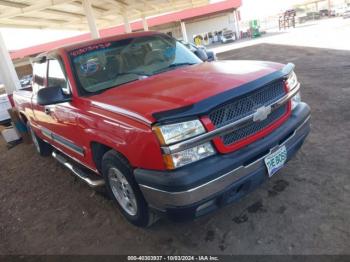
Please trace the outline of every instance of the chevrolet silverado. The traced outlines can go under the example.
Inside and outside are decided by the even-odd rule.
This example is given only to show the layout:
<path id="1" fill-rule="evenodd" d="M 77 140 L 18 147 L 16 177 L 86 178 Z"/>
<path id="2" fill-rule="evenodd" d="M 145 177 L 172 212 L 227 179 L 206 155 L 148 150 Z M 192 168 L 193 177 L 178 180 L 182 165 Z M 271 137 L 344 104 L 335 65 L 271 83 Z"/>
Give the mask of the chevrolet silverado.
<path id="1" fill-rule="evenodd" d="M 91 187 L 105 187 L 111 198 L 130 222 L 138 226 L 148 226 L 164 214 L 179 220 L 196 218 L 237 200 L 253 190 L 283 167 L 299 149 L 310 131 L 310 107 L 300 100 L 300 84 L 294 71 L 294 65 L 260 61 L 225 61 L 203 62 L 182 44 L 169 36 L 155 32 L 142 32 L 99 39 L 60 48 L 41 54 L 33 60 L 33 91 L 15 91 L 14 101 L 22 119 L 27 125 L 38 153 L 43 156 L 51 155 L 68 168 Z"/>

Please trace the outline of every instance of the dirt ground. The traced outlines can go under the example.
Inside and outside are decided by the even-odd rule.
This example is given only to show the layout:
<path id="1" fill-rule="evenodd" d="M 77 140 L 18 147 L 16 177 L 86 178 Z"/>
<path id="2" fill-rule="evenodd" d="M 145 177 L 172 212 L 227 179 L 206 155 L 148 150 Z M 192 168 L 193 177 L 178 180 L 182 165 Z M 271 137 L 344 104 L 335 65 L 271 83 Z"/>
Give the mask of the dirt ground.
<path id="1" fill-rule="evenodd" d="M 350 254 L 350 86 L 349 82 L 350 68 L 350 52 L 321 49 L 267 45 L 258 45 L 228 52 L 220 55 L 220 59 L 249 59 L 296 63 L 296 71 L 302 84 L 302 98 L 312 107 L 312 132 L 301 150 L 285 168 L 259 189 L 240 201 L 216 212 L 192 222 L 178 224 L 165 220 L 159 222 L 150 229 L 139 229 L 126 222 L 108 199 L 101 194 L 96 193 L 79 181 L 75 181 L 69 172 L 52 158 L 41 158 L 36 155 L 32 146 L 21 144 L 8 151 L 3 143 L 0 146 L 0 254 L 202 254 Z"/>

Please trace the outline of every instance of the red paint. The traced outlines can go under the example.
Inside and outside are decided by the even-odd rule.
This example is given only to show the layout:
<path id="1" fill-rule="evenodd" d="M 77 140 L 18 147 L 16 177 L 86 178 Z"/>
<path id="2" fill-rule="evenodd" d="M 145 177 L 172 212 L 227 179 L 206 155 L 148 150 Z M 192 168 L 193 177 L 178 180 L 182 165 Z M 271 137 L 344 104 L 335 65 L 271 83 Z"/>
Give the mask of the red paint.
<path id="1" fill-rule="evenodd" d="M 73 50 L 83 50 L 87 46 L 100 46 L 110 41 L 130 37 L 130 35 L 121 35 L 92 41 L 52 51 L 61 56 L 66 70 L 67 77 L 71 85 L 72 93 L 72 101 L 68 103 L 57 104 L 52 107 L 52 114 L 46 115 L 44 107 L 35 103 L 35 95 L 28 91 L 15 92 L 14 99 L 17 108 L 30 122 L 38 135 L 65 153 L 92 169 L 97 169 L 93 159 L 91 145 L 95 142 L 105 145 L 119 152 L 125 156 L 133 167 L 156 170 L 164 170 L 165 168 L 159 143 L 151 128 L 155 121 L 152 115 L 154 113 L 178 108 L 190 105 L 228 90 L 232 89 L 281 69 L 284 65 L 268 62 L 246 61 L 221 61 L 188 66 L 149 77 L 149 78 L 129 83 L 96 95 L 84 97 L 79 96 L 78 91 L 67 54 Z M 264 136 L 281 124 L 290 115 L 290 105 L 288 114 L 261 132 L 229 147 L 223 147 L 221 139 L 217 138 L 213 141 L 219 152 L 223 153 L 235 150 Z M 41 131 L 47 129 L 62 137 L 84 150 L 85 156 L 80 155 L 45 136 Z M 205 117 L 201 119 L 209 132 L 215 128 L 211 123 L 209 119 Z M 133 34 L 134 37 L 153 34 L 151 31 Z M 104 108 L 93 103 L 104 103 Z M 47 86 L 47 80 L 43 81 Z"/>

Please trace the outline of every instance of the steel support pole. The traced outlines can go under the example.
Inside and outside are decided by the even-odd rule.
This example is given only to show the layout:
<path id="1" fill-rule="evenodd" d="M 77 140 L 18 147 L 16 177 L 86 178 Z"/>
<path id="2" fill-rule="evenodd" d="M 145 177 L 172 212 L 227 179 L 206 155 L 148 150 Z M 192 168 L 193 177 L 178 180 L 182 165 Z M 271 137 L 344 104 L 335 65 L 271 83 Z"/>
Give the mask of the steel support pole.
<path id="1" fill-rule="evenodd" d="M 149 31 L 148 23 L 146 17 L 144 16 L 142 16 L 142 22 L 144 31 Z"/>
<path id="2" fill-rule="evenodd" d="M 234 21 L 235 28 L 237 40 L 241 38 L 240 30 L 239 21 L 239 16 L 237 11 L 236 9 L 233 11 Z"/>
<path id="3" fill-rule="evenodd" d="M 125 12 L 124 16 L 123 14 L 124 23 L 124 27 L 125 33 L 131 33 L 132 31 L 131 26 L 128 19 L 127 12 Z"/>
<path id="4" fill-rule="evenodd" d="M 100 38 L 100 35 L 97 27 L 96 22 L 91 4 L 90 0 L 82 0 L 82 3 L 87 20 L 91 35 L 92 38 L 95 39 Z"/>
<path id="5" fill-rule="evenodd" d="M 188 42 L 187 32 L 186 30 L 186 26 L 184 21 L 181 21 L 180 23 L 181 27 L 182 37 L 185 42 Z"/>
<path id="6" fill-rule="evenodd" d="M 2 36 L 1 31 L 0 34 L 0 77 L 3 82 L 4 83 L 7 94 L 11 95 L 15 90 L 19 90 L 20 88 L 20 83 L 16 72 L 15 67 L 12 61 L 8 50 L 7 49 Z"/>

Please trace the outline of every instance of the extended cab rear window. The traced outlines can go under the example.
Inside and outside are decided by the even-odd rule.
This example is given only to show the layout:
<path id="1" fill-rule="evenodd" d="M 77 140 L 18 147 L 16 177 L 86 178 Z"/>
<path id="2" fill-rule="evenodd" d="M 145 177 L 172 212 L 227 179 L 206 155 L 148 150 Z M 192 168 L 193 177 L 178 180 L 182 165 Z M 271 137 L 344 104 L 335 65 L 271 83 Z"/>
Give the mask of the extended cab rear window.
<path id="1" fill-rule="evenodd" d="M 83 93 L 97 93 L 132 81 L 136 81 L 165 71 L 174 69 L 179 66 L 193 65 L 202 62 L 196 56 L 180 43 L 169 36 L 160 34 L 126 39 L 89 45 L 69 52 L 74 74 L 79 87 Z"/>

